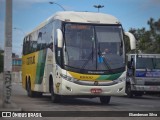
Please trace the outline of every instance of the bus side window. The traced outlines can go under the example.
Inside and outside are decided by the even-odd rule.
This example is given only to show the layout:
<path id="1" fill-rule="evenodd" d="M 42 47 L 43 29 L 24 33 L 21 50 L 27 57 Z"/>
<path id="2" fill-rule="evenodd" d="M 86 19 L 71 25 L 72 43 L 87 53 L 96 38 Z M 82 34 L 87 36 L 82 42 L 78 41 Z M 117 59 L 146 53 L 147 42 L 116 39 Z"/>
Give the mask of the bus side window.
<path id="1" fill-rule="evenodd" d="M 32 41 L 32 52 L 35 52 L 37 48 L 37 41 Z"/>
<path id="2" fill-rule="evenodd" d="M 26 37 L 25 48 L 25 54 L 28 54 L 29 53 L 30 45 L 29 36 Z"/>
<path id="3" fill-rule="evenodd" d="M 29 53 L 32 53 L 32 37 L 33 36 L 29 35 Z"/>
<path id="4" fill-rule="evenodd" d="M 41 46 L 42 36 L 42 32 L 39 32 L 38 36 L 37 45 L 37 50 L 41 50 Z"/>

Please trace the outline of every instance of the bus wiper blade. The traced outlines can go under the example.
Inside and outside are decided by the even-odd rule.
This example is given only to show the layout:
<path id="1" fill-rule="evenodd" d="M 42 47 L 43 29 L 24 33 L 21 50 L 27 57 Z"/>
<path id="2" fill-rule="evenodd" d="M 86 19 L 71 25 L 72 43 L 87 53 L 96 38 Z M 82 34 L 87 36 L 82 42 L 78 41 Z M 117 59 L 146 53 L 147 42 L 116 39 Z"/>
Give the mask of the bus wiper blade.
<path id="1" fill-rule="evenodd" d="M 91 59 L 92 59 L 93 62 L 93 58 L 94 54 L 93 49 L 89 56 L 87 61 L 85 62 L 81 68 L 81 70 L 83 70 Z"/>
<path id="2" fill-rule="evenodd" d="M 87 61 L 85 62 L 81 68 L 81 70 L 83 70 L 91 59 L 92 59 L 92 63 L 93 62 L 94 52 L 94 46 L 92 42 L 92 51 L 89 56 Z"/>

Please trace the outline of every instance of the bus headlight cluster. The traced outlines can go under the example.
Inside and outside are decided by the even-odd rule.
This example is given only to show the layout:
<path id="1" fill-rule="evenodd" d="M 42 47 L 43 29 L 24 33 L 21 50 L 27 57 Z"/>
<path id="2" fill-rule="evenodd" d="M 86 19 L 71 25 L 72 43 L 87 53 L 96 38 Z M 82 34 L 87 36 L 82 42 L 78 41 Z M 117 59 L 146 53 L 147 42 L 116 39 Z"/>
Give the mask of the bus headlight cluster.
<path id="1" fill-rule="evenodd" d="M 114 80 L 115 82 L 120 83 L 126 81 L 126 77 L 122 77 L 120 78 L 116 79 L 118 80 Z"/>
<path id="2" fill-rule="evenodd" d="M 78 81 L 78 80 L 72 77 L 62 74 L 61 73 L 61 77 L 66 80 L 71 82 L 75 82 Z"/>

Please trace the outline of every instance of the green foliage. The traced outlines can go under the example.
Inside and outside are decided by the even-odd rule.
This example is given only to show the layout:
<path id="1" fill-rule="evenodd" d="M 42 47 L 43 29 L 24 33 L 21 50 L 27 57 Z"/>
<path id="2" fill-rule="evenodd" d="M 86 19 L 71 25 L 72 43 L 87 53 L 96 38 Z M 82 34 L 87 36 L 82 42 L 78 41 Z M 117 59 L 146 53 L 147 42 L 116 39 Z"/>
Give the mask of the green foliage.
<path id="1" fill-rule="evenodd" d="M 160 19 L 157 21 L 156 22 L 153 18 L 149 18 L 151 19 L 147 22 L 149 26 L 149 30 L 144 29 L 146 28 L 137 29 L 131 28 L 129 31 L 134 34 L 135 37 L 137 41 L 137 51 L 141 51 L 143 53 L 160 53 Z"/>

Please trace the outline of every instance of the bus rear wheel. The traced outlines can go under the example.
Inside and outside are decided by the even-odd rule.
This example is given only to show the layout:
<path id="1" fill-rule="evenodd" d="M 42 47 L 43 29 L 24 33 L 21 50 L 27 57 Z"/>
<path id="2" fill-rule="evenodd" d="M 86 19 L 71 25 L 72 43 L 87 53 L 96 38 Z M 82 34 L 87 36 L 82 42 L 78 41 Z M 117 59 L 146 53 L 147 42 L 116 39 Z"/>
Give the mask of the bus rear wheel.
<path id="1" fill-rule="evenodd" d="M 50 89 L 51 91 L 51 99 L 53 103 L 59 103 L 61 100 L 61 96 L 54 93 L 54 89 L 52 84 Z"/>
<path id="2" fill-rule="evenodd" d="M 36 93 L 35 92 L 31 90 L 31 84 L 29 79 L 27 82 L 27 95 L 30 97 L 35 97 L 36 95 Z"/>
<path id="3" fill-rule="evenodd" d="M 111 97 L 112 96 L 101 96 L 100 99 L 101 104 L 109 104 Z"/>

